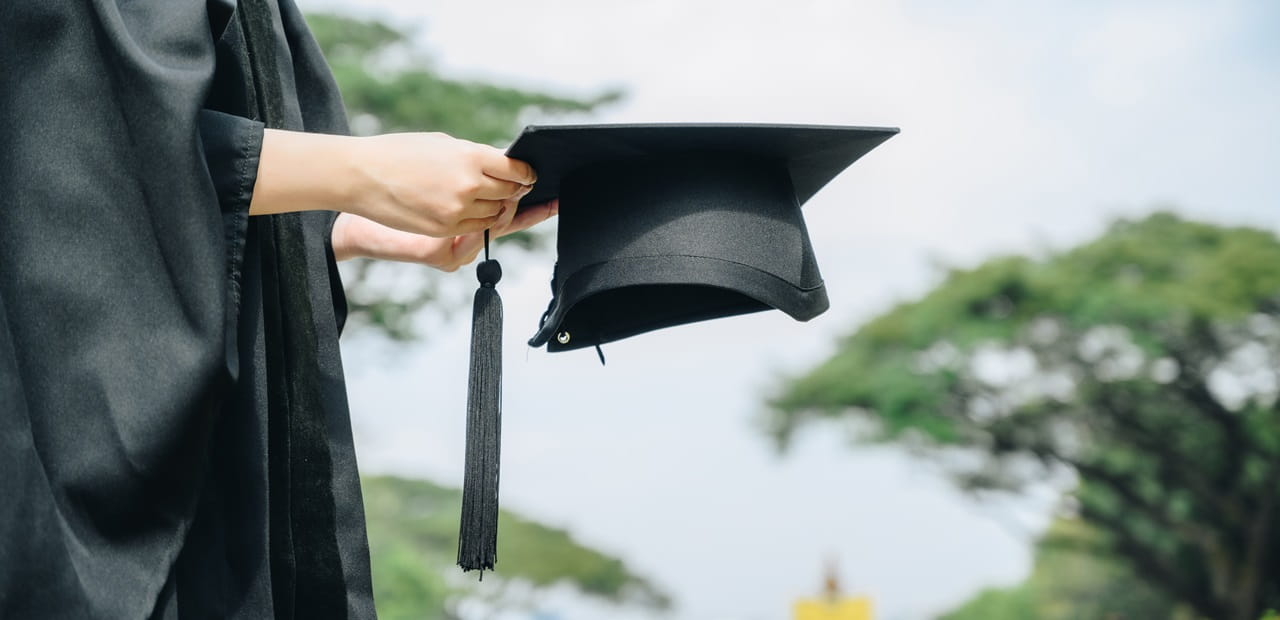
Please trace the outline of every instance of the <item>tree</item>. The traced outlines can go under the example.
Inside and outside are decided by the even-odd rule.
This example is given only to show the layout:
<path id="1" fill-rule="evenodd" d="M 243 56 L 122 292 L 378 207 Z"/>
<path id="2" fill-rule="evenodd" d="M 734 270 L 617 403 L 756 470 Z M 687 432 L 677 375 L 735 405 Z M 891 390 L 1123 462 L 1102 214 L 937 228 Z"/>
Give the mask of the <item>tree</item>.
<path id="1" fill-rule="evenodd" d="M 819 418 L 853 418 L 873 421 L 866 440 L 907 442 L 935 455 L 961 451 L 972 458 L 946 460 L 961 484 L 970 489 L 1017 492 L 1029 483 L 1067 470 L 1078 478 L 1072 497 L 1082 518 L 1100 531 L 1106 547 L 1142 578 L 1209 619 L 1256 620 L 1267 607 L 1280 605 L 1280 462 L 1280 241 L 1269 231 L 1194 223 L 1163 212 L 1138 221 L 1119 221 L 1096 241 L 1039 259 L 1013 257 L 995 258 L 973 269 L 952 271 L 931 293 L 877 317 L 840 342 L 836 354 L 810 371 L 787 382 L 772 400 L 767 425 L 782 446 L 798 426 Z"/>
<path id="2" fill-rule="evenodd" d="M 408 131 L 435 131 L 496 146 L 512 139 L 527 117 L 588 112 L 621 98 L 620 91 L 608 91 L 589 99 L 576 99 L 477 82 L 444 78 L 431 70 L 429 61 L 413 50 L 409 34 L 383 23 L 330 14 L 309 14 L 306 19 L 335 76 L 355 134 Z M 344 271 L 351 327 L 371 327 L 396 340 L 408 340 L 418 336 L 411 326 L 414 315 L 430 303 L 441 301 L 438 275 L 422 267 L 356 259 Z M 540 246 L 543 237 L 525 232 L 502 238 L 502 242 L 528 249 Z M 461 298 L 449 302 L 450 307 L 465 301 Z"/>
<path id="3" fill-rule="evenodd" d="M 671 602 L 666 594 L 640 576 L 633 574 L 622 561 L 581 545 L 562 530 L 550 528 L 505 510 L 500 513 L 499 570 L 487 574 L 483 582 L 467 579 L 449 579 L 444 575 L 459 575 L 454 563 L 458 541 L 457 517 L 461 509 L 461 492 L 426 482 L 379 475 L 362 480 L 372 560 L 373 581 L 379 616 L 386 619 L 445 620 L 458 616 L 454 610 L 465 601 L 483 599 L 487 607 L 500 609 L 536 605 L 536 596 L 526 596 L 560 584 L 571 585 L 584 595 L 613 603 L 655 610 L 667 609 Z"/>
<path id="4" fill-rule="evenodd" d="M 1052 525 L 1047 535 L 1037 544 L 1032 575 L 1022 583 L 1010 588 L 984 590 L 955 610 L 941 616 L 940 620 L 1123 620 L 1177 619 L 1187 617 L 1166 596 L 1139 580 L 1112 557 L 1097 552 L 1098 533 L 1078 519 L 1060 519 Z"/>

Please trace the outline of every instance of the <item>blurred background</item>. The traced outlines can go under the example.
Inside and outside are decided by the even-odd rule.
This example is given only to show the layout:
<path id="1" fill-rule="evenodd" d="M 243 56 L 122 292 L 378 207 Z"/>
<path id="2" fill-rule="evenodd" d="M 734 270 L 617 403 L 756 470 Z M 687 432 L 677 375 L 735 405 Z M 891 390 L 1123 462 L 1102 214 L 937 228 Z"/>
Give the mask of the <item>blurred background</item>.
<path id="1" fill-rule="evenodd" d="M 1264 618 L 1280 606 L 1280 66 L 1280 4 L 1265 1 L 1064 3 L 831 0 L 455 2 L 299 0 L 340 82 L 355 132 L 440 131 L 502 147 L 528 122 L 766 122 L 897 126 L 903 132 L 856 164 L 810 201 L 804 210 L 832 303 L 828 313 L 803 325 L 776 311 L 670 329 L 605 346 L 605 368 L 590 350 L 551 355 L 525 347 L 550 296 L 554 225 L 497 245 L 506 311 L 502 516 L 498 570 L 480 582 L 453 567 L 461 477 L 472 269 L 445 275 L 406 265 L 344 264 L 353 315 L 342 343 L 367 503 L 378 609 L 383 618 L 771 620 Z"/>

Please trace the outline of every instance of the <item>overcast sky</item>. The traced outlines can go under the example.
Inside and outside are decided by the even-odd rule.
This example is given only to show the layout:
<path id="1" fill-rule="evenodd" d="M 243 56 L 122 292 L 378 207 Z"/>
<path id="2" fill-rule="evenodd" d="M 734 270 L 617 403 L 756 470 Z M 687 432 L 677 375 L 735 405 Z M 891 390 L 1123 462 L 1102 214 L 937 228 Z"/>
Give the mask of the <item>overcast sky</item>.
<path id="1" fill-rule="evenodd" d="M 507 306 L 502 501 L 621 556 L 677 596 L 679 620 L 784 620 L 793 598 L 818 591 L 824 558 L 837 557 L 846 588 L 874 597 L 880 618 L 923 618 L 957 604 L 984 586 L 1017 583 L 1030 567 L 1029 544 L 1052 502 L 1047 498 L 997 505 L 975 503 L 955 493 L 934 469 L 893 449 L 850 446 L 837 428 L 812 429 L 787 455 L 776 455 L 752 422 L 779 373 L 798 372 L 830 353 L 835 337 L 939 280 L 938 264 L 969 265 L 999 252 L 1040 252 L 1086 240 L 1115 216 L 1144 214 L 1161 204 L 1201 219 L 1280 229 L 1280 7 L 1274 2 L 1077 2 L 1057 4 L 1017 2 L 670 0 L 625 3 L 596 0 L 456 2 L 303 0 L 304 10 L 333 6 L 414 29 L 437 68 L 445 73 L 580 95 L 622 86 L 628 98 L 592 118 L 601 122 L 742 121 L 898 126 L 903 132 L 853 166 L 810 202 L 804 210 L 833 305 L 827 314 L 803 325 L 775 312 L 666 330 L 606 346 L 607 368 L 589 350 L 552 355 L 523 346 L 547 302 L 551 263 L 511 266 L 500 288 Z M 409 473 L 457 485 L 461 478 L 468 327 L 465 323 L 435 322 L 425 343 L 397 351 L 364 337 L 343 343 L 363 469 Z M 474 286 L 471 269 L 456 274 L 460 286 Z"/>

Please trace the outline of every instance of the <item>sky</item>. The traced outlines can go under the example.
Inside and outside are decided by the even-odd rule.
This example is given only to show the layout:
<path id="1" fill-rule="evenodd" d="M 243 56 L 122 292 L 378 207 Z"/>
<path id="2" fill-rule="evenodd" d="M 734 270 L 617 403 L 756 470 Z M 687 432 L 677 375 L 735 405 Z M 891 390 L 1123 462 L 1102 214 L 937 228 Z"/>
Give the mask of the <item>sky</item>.
<path id="1" fill-rule="evenodd" d="M 1280 229 L 1280 7 L 1272 2 L 1031 2 L 670 0 L 625 3 L 599 0 L 453 2 L 301 0 L 304 10 L 334 8 L 411 28 L 435 68 L 449 75 L 585 96 L 618 86 L 627 98 L 590 117 L 591 122 L 767 122 L 894 126 L 903 132 L 858 162 L 809 202 L 804 211 L 832 304 L 828 313 L 806 324 L 772 312 L 665 330 L 605 346 L 605 368 L 590 350 L 550 355 L 524 346 L 549 298 L 550 259 L 510 265 L 500 287 L 506 306 L 502 501 L 505 506 L 571 530 L 578 538 L 618 556 L 676 596 L 675 620 L 764 620 L 788 618 L 792 600 L 819 591 L 824 561 L 836 559 L 845 590 L 873 597 L 880 620 L 929 618 L 987 587 L 1017 583 L 1030 570 L 1030 545 L 1056 504 L 1051 490 L 1017 501 L 980 502 L 956 492 L 936 467 L 894 448 L 857 445 L 836 425 L 807 429 L 786 454 L 779 454 L 755 425 L 765 399 L 783 376 L 804 371 L 833 351 L 835 337 L 940 281 L 943 266 L 966 266 L 1000 253 L 1041 253 L 1090 239 L 1115 218 L 1165 208 L 1208 221 Z M 457 484 L 461 481 L 468 324 L 433 316 L 423 326 L 427 340 L 404 348 L 357 335 L 343 342 L 360 464 L 368 472 L 396 472 Z M 619 610 L 585 610 L 566 601 L 563 618 L 636 617 Z M 462 290 L 475 286 L 471 269 L 462 269 L 450 283 Z"/>

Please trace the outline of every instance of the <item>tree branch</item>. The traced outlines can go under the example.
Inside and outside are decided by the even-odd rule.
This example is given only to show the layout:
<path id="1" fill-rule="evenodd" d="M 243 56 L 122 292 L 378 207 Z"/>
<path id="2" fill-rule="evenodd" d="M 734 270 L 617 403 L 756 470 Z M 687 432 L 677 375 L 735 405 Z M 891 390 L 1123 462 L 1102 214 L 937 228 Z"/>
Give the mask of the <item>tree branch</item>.
<path id="1" fill-rule="evenodd" d="M 1196 580 L 1189 578 L 1168 559 L 1159 555 L 1130 530 L 1128 521 L 1102 512 L 1095 507 L 1083 506 L 1081 510 L 1082 517 L 1104 528 L 1112 536 L 1112 546 L 1145 580 L 1164 591 L 1176 600 L 1189 604 L 1199 613 L 1208 618 L 1220 618 L 1219 605 L 1210 592 L 1205 591 Z"/>

